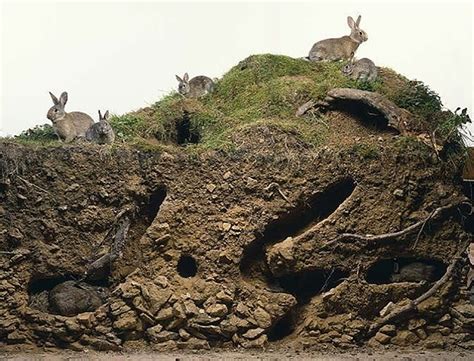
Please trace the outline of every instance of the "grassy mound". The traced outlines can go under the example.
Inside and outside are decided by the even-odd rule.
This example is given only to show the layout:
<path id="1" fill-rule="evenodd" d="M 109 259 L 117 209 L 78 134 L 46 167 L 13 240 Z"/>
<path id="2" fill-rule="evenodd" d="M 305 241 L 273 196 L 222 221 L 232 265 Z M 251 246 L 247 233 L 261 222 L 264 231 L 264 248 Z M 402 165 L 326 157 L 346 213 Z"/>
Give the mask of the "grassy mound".
<path id="1" fill-rule="evenodd" d="M 185 98 L 175 92 L 166 96 L 151 106 L 128 114 L 112 116 L 111 122 L 119 139 L 125 142 L 157 142 L 166 144 L 191 145 L 195 148 L 212 149 L 231 149 L 234 145 L 232 135 L 244 129 L 271 123 L 283 130 L 297 135 L 300 139 L 313 146 L 317 146 L 323 144 L 329 130 L 323 115 L 318 115 L 302 118 L 295 118 L 295 110 L 306 101 L 323 99 L 328 90 L 338 87 L 348 87 L 380 92 L 400 106 L 411 111 L 432 131 L 438 131 L 446 137 L 459 138 L 458 126 L 468 121 L 465 115 L 442 111 L 442 104 L 438 95 L 419 81 L 411 81 L 387 68 L 381 68 L 378 80 L 374 83 L 356 82 L 345 77 L 341 71 L 344 64 L 331 62 L 315 63 L 279 55 L 264 54 L 251 56 L 237 64 L 218 81 L 214 92 L 198 100 Z M 18 139 L 40 141 L 45 139 L 25 132 Z"/>

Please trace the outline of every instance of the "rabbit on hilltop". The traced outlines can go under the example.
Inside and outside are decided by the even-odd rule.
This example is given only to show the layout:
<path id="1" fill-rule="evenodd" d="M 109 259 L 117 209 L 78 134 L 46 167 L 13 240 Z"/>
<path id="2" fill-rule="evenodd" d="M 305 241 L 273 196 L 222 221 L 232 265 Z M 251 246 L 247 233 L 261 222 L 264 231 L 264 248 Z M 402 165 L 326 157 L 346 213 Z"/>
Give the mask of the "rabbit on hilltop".
<path id="1" fill-rule="evenodd" d="M 92 124 L 86 133 L 86 139 L 91 142 L 94 142 L 100 144 L 112 144 L 115 140 L 115 133 L 112 127 L 108 121 L 109 111 L 107 110 L 103 116 L 99 109 L 99 122 Z"/>
<path id="2" fill-rule="evenodd" d="M 62 93 L 59 99 L 53 94 L 49 92 L 54 104 L 48 111 L 47 118 L 53 123 L 53 128 L 59 139 L 65 142 L 70 142 L 77 138 L 85 137 L 86 132 L 94 122 L 90 116 L 81 112 L 73 112 L 67 113 L 65 110 L 65 106 L 69 97 L 66 91 Z"/>
<path id="3" fill-rule="evenodd" d="M 213 91 L 214 87 L 214 81 L 210 78 L 206 76 L 197 76 L 189 80 L 189 76 L 186 72 L 182 78 L 176 75 L 176 79 L 177 79 L 179 83 L 178 88 L 178 92 L 182 95 L 189 98 L 198 98 L 207 94 Z"/>
<path id="4" fill-rule="evenodd" d="M 354 62 L 354 58 L 350 58 L 352 59 L 343 67 L 342 72 L 347 76 L 352 79 L 360 81 L 365 81 L 372 82 L 377 79 L 377 68 L 374 62 L 367 58 L 363 58 Z"/>
<path id="5" fill-rule="evenodd" d="M 359 27 L 361 19 L 360 14 L 355 22 L 351 16 L 346 19 L 351 30 L 351 34 L 349 36 L 345 36 L 338 38 L 333 38 L 322 40 L 314 44 L 309 53 L 308 59 L 313 62 L 320 61 L 329 61 L 346 60 L 351 58 L 352 54 L 356 54 L 355 53 L 360 44 L 368 40 L 367 33 Z"/>

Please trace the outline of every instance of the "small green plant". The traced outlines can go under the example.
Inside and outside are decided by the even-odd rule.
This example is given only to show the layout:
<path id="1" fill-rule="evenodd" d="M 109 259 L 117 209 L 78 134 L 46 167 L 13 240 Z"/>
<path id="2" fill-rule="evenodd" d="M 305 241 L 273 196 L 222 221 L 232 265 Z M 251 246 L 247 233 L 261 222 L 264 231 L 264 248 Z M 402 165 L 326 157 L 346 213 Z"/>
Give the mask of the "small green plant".
<path id="1" fill-rule="evenodd" d="M 136 115 L 130 114 L 127 114 L 119 116 L 117 115 L 112 115 L 110 122 L 118 138 L 124 140 L 130 140 L 139 135 L 141 130 L 144 126 L 144 122 L 142 118 Z"/>
<path id="2" fill-rule="evenodd" d="M 466 124 L 471 123 L 471 119 L 467 113 L 467 108 L 462 109 L 458 107 L 454 113 L 449 111 L 443 112 L 436 117 L 437 123 L 436 127 L 434 130 L 434 136 L 438 139 L 442 141 L 442 143 L 451 142 L 458 142 L 462 141 L 462 136 L 460 132 L 460 128 Z"/>
<path id="3" fill-rule="evenodd" d="M 441 111 L 443 105 L 438 94 L 422 82 L 420 81 L 414 80 L 408 82 L 401 90 L 394 100 L 397 105 L 410 111 L 424 118 L 426 118 L 435 113 Z"/>
<path id="4" fill-rule="evenodd" d="M 354 145 L 352 148 L 352 152 L 360 157 L 364 159 L 377 159 L 380 157 L 380 153 L 379 149 L 376 144 L 370 144 L 361 143 Z"/>
<path id="5" fill-rule="evenodd" d="M 42 125 L 38 125 L 32 128 L 25 130 L 18 135 L 14 138 L 23 141 L 28 141 L 39 142 L 43 143 L 50 142 L 57 140 L 58 138 L 54 131 L 52 126 L 48 124 L 44 124 Z"/>

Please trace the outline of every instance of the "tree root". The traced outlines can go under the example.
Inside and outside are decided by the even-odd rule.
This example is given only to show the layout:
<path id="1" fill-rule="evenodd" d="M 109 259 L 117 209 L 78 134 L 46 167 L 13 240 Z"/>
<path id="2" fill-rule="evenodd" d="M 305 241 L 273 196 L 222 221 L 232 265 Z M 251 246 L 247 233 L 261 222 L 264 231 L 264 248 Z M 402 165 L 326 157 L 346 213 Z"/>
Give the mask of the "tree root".
<path id="1" fill-rule="evenodd" d="M 458 204 L 451 204 L 449 205 L 440 207 L 431 212 L 429 216 L 425 219 L 418 222 L 402 230 L 395 232 L 376 235 L 363 235 L 351 233 L 344 233 L 340 235 L 335 239 L 327 243 L 326 246 L 329 246 L 339 242 L 342 242 L 350 240 L 359 240 L 369 242 L 375 242 L 387 240 L 395 239 L 400 237 L 411 233 L 422 227 L 431 219 L 436 218 L 444 212 L 458 206 Z"/>
<path id="2" fill-rule="evenodd" d="M 445 274 L 426 292 L 414 300 L 403 306 L 397 307 L 386 316 L 371 326 L 368 332 L 368 336 L 372 336 L 377 333 L 380 328 L 387 324 L 401 319 L 411 312 L 416 312 L 420 303 L 421 303 L 435 294 L 450 278 L 456 265 L 461 257 L 462 253 L 466 250 L 464 245 L 459 252 L 455 256 L 453 260 L 447 268 Z"/>

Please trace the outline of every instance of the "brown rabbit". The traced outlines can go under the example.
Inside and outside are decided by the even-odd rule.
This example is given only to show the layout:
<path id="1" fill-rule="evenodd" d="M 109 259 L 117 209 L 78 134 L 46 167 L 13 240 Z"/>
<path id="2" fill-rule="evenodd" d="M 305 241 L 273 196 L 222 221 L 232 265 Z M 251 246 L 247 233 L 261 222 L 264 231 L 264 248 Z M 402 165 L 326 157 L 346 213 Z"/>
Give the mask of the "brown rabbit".
<path id="1" fill-rule="evenodd" d="M 67 113 L 64 109 L 68 99 L 68 95 L 67 92 L 63 92 L 58 100 L 56 96 L 49 92 L 54 104 L 49 110 L 46 117 L 53 122 L 53 128 L 59 139 L 65 142 L 70 142 L 77 138 L 85 137 L 86 132 L 94 122 L 90 116 L 81 112 L 75 112 Z"/>
<path id="2" fill-rule="evenodd" d="M 435 266 L 431 265 L 420 262 L 414 262 L 401 266 L 398 273 L 393 273 L 390 278 L 392 282 L 421 282 L 423 281 L 432 282 L 436 279 L 435 270 Z"/>
<path id="3" fill-rule="evenodd" d="M 214 88 L 214 81 L 206 76 L 197 76 L 189 80 L 189 76 L 186 72 L 182 78 L 176 75 L 176 79 L 177 79 L 179 83 L 178 88 L 178 92 L 184 96 L 191 98 L 197 98 L 205 95 L 211 92 Z"/>
<path id="4" fill-rule="evenodd" d="M 346 60 L 351 58 L 352 54 L 354 54 L 361 43 L 367 41 L 368 37 L 365 31 L 359 28 L 359 26 L 361 19 L 360 14 L 355 22 L 350 15 L 347 19 L 348 24 L 351 29 L 351 33 L 349 36 L 345 36 L 338 38 L 325 39 L 314 44 L 309 53 L 309 60 L 314 62 L 319 61 L 329 61 Z"/>

